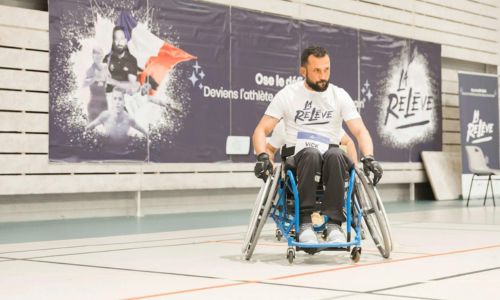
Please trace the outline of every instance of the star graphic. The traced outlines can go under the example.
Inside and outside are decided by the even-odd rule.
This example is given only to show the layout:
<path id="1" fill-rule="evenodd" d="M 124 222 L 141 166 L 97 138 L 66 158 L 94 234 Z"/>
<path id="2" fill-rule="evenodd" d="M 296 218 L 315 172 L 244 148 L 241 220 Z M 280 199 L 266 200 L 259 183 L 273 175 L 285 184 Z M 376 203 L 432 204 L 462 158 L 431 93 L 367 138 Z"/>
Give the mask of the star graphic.
<path id="1" fill-rule="evenodd" d="M 202 80 L 205 76 L 205 74 L 202 70 L 199 74 L 199 75 Z"/>
<path id="2" fill-rule="evenodd" d="M 193 72 L 191 76 L 190 78 L 189 76 L 189 79 L 192 83 L 194 87 L 197 80 L 198 82 L 198 79 L 195 74 L 195 72 Z"/>
<path id="3" fill-rule="evenodd" d="M 201 89 L 203 88 L 203 84 L 201 83 L 197 86 Z"/>
<path id="4" fill-rule="evenodd" d="M 370 90 L 369 89 L 366 95 L 369 102 L 370 101 L 373 95 L 372 94 Z"/>
<path id="5" fill-rule="evenodd" d="M 202 67 L 201 66 L 200 67 L 197 60 L 195 64 L 193 67 L 198 74 L 198 70 Z"/>
<path id="6" fill-rule="evenodd" d="M 364 84 L 364 86 L 367 90 L 368 89 L 370 85 L 369 84 L 367 80 L 366 81 Z"/>

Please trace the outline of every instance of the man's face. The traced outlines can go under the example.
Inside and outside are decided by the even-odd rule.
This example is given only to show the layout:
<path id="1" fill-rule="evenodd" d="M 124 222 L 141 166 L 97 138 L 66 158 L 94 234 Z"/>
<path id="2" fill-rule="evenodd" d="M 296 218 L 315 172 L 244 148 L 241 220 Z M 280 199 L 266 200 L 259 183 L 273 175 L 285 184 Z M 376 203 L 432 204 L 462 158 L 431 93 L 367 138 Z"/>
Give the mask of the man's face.
<path id="1" fill-rule="evenodd" d="M 124 100 L 124 96 L 122 92 L 118 91 L 113 91 L 113 98 L 112 96 L 113 102 L 112 104 L 115 111 L 120 112 L 124 110 L 124 105 L 125 107 Z"/>
<path id="2" fill-rule="evenodd" d="M 127 43 L 126 36 L 125 38 L 125 34 L 122 30 L 118 30 L 114 32 L 113 40 L 113 44 L 115 48 L 119 53 L 123 53 L 124 49 L 125 50 Z"/>
<path id="3" fill-rule="evenodd" d="M 102 52 L 103 51 L 95 50 L 94 50 L 92 54 L 94 63 L 99 65 L 100 63 L 101 65 L 104 56 Z"/>
<path id="4" fill-rule="evenodd" d="M 301 75 L 305 78 L 307 86 L 313 90 L 319 92 L 325 91 L 328 87 L 329 82 L 330 78 L 330 60 L 328 55 L 319 58 L 312 55 L 308 56 L 308 63 L 304 66 L 300 68 Z"/>

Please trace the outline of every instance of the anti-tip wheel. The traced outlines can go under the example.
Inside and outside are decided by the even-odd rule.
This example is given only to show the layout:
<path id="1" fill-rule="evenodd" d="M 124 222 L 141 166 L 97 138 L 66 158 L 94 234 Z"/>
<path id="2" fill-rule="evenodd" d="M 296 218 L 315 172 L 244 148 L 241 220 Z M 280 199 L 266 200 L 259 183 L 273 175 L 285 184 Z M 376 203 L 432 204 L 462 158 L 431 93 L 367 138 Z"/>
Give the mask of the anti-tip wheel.
<path id="1" fill-rule="evenodd" d="M 356 247 L 352 249 L 350 257 L 353 262 L 355 263 L 359 262 L 361 253 L 361 248 L 357 247 Z"/>
<path id="2" fill-rule="evenodd" d="M 292 264 L 294 260 L 295 256 L 295 250 L 292 248 L 288 248 L 287 251 L 287 258 L 289 263 Z"/>
<path id="3" fill-rule="evenodd" d="M 276 231 L 275 236 L 277 241 L 281 241 L 281 240 L 283 236 L 283 234 L 279 228 L 277 228 Z"/>

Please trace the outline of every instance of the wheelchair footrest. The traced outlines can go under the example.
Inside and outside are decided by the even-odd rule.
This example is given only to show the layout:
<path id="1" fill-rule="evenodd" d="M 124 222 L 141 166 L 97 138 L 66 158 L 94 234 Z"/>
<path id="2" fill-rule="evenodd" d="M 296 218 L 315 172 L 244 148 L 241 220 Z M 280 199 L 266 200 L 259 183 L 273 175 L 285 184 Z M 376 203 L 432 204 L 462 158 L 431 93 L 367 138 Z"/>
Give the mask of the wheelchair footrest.
<path id="1" fill-rule="evenodd" d="M 306 248 L 296 246 L 296 251 L 303 251 L 309 254 L 314 254 L 323 251 L 350 251 L 350 248 L 346 247 L 324 247 Z"/>

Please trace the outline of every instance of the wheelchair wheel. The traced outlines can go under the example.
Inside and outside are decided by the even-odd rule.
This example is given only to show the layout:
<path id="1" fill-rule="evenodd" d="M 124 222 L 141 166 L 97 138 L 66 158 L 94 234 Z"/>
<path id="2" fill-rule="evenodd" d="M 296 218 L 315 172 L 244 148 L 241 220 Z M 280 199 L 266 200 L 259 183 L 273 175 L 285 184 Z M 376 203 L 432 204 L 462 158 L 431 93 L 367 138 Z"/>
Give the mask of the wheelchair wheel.
<path id="1" fill-rule="evenodd" d="M 377 201 L 378 204 L 382 212 L 382 216 L 383 216 L 385 220 L 385 224 L 387 225 L 387 231 L 390 243 L 390 251 L 394 250 L 393 249 L 393 244 L 391 227 L 387 217 L 387 215 L 380 196 L 376 187 L 373 187 Z"/>
<path id="2" fill-rule="evenodd" d="M 392 236 L 391 224 L 390 226 L 389 219 L 388 220 L 387 215 L 385 212 L 385 208 L 383 203 L 382 202 L 382 198 L 380 198 L 380 196 L 376 187 L 374 185 L 373 190 L 375 192 L 375 196 L 377 200 L 377 204 L 379 208 L 382 213 L 382 216 L 384 219 L 385 224 L 387 229 L 387 233 L 389 238 L 390 247 L 390 251 L 394 250 L 393 249 Z"/>
<path id="3" fill-rule="evenodd" d="M 281 171 L 281 166 L 277 166 L 274 172 L 262 186 L 258 194 L 251 216 L 247 232 L 245 236 L 242 252 L 246 260 L 250 260 L 255 248 L 263 227 L 265 224 L 269 215 L 270 209 L 277 192 L 277 187 Z"/>
<path id="4" fill-rule="evenodd" d="M 357 206 L 353 204 L 352 206 L 352 215 L 353 217 L 351 225 L 353 229 L 357 227 L 358 222 L 360 222 L 360 235 L 361 240 L 365 240 L 366 238 L 367 227 L 364 219 L 362 215 L 360 220 L 357 219 L 358 213 L 359 212 L 358 207 L 360 207 L 359 202 L 357 199 L 356 193 L 354 190 L 352 197 L 352 204 L 355 200 L 358 204 L 358 206 Z M 345 209 L 344 212 L 344 216 L 346 216 L 345 213 Z M 362 211 L 361 214 L 363 214 Z"/>
<path id="5" fill-rule="evenodd" d="M 362 170 L 356 169 L 357 176 L 355 194 L 359 204 L 363 212 L 363 217 L 367 228 L 376 246 L 381 254 L 385 258 L 389 258 L 392 247 L 392 243 L 388 220 L 381 200 L 371 182 L 364 174 Z"/>

